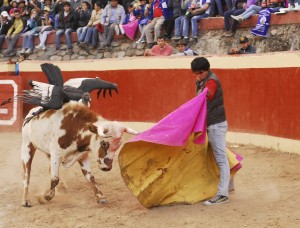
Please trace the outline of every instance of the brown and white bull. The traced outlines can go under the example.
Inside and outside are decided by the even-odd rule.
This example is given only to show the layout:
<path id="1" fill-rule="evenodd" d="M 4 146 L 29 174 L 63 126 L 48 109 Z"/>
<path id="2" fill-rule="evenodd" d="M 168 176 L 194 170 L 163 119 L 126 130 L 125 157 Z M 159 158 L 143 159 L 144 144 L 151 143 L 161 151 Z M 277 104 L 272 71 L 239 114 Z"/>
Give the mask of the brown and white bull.
<path id="1" fill-rule="evenodd" d="M 30 180 L 31 164 L 36 150 L 40 150 L 48 155 L 50 159 L 51 185 L 50 189 L 44 193 L 44 198 L 49 201 L 55 196 L 55 188 L 59 182 L 59 168 L 61 164 L 65 167 L 71 167 L 76 161 L 80 164 L 82 172 L 90 184 L 95 194 L 98 203 L 107 203 L 106 199 L 101 192 L 96 183 L 90 167 L 89 152 L 92 152 L 97 159 L 97 163 L 102 171 L 111 171 L 113 158 L 114 154 L 121 144 L 121 139 L 124 131 L 131 134 L 138 134 L 138 132 L 130 128 L 121 126 L 119 123 L 106 120 L 90 110 L 82 104 L 77 102 L 68 102 L 60 110 L 48 110 L 34 117 L 30 122 L 23 126 L 22 133 L 23 141 L 21 155 L 24 174 L 23 179 L 24 189 L 22 201 L 22 205 L 26 207 L 31 206 L 28 193 L 29 182 Z M 31 116 L 33 112 L 38 111 L 38 107 L 31 110 L 27 116 Z"/>

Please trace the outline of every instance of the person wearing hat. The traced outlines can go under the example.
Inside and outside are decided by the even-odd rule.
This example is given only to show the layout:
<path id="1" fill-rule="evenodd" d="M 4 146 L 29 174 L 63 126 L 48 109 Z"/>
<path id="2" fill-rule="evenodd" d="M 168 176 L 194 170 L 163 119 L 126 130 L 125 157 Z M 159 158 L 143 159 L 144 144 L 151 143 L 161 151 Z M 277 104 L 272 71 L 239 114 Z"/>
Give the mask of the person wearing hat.
<path id="1" fill-rule="evenodd" d="M 181 41 L 180 39 L 176 45 L 176 47 L 178 51 L 179 52 L 173 55 L 177 56 L 190 56 L 199 55 L 189 47 L 188 47 L 187 43 L 183 40 L 181 38 Z"/>
<path id="2" fill-rule="evenodd" d="M 3 11 L 2 13 L 1 11 L 0 24 L 0 51 L 2 47 L 2 46 L 8 31 L 12 24 L 12 20 L 11 22 L 8 12 L 7 14 L 7 11 Z"/>
<path id="3" fill-rule="evenodd" d="M 40 43 L 35 47 L 38 49 L 46 50 L 46 41 L 49 34 L 53 32 L 54 20 L 54 16 L 50 13 L 51 9 L 47 6 L 44 6 L 43 12 L 44 12 L 43 16 L 42 17 L 42 27 L 40 32 L 39 33 L 39 37 Z"/>
<path id="4" fill-rule="evenodd" d="M 256 48 L 250 44 L 250 43 L 249 39 L 245 36 L 241 36 L 239 39 L 240 49 L 233 47 L 235 48 L 231 48 L 228 54 L 249 54 L 256 53 Z"/>

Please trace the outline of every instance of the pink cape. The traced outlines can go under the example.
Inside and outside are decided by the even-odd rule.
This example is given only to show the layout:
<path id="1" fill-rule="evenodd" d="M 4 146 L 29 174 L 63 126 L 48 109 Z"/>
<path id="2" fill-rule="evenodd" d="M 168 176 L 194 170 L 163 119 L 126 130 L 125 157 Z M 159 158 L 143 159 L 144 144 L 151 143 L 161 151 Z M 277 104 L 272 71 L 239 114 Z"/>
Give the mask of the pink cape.
<path id="1" fill-rule="evenodd" d="M 129 39 L 133 40 L 138 26 L 138 19 L 135 20 L 128 23 L 129 24 L 122 25 L 123 29 L 125 33 Z"/>
<path id="2" fill-rule="evenodd" d="M 206 136 L 206 115 L 207 105 L 206 100 L 207 88 L 204 91 L 194 98 L 181 106 L 177 109 L 165 117 L 149 130 L 145 131 L 131 139 L 130 143 L 131 142 L 139 141 L 143 141 L 172 146 L 184 146 L 192 133 L 204 133 L 195 138 L 194 143 L 199 144 L 203 144 L 205 140 Z"/>

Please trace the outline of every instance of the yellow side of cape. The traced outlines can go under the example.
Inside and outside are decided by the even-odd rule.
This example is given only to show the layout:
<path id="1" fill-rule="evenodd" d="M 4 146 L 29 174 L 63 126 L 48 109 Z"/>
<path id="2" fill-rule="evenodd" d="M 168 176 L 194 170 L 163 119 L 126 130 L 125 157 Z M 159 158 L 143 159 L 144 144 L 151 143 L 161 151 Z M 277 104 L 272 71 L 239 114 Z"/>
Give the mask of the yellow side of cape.
<path id="1" fill-rule="evenodd" d="M 124 145 L 119 155 L 119 163 L 122 177 L 130 191 L 133 193 L 144 207 L 149 208 L 162 205 L 179 204 L 193 204 L 213 196 L 217 191 L 219 179 L 219 170 L 214 158 L 212 151 L 207 142 L 203 145 L 198 145 L 193 143 L 194 135 L 191 135 L 186 145 L 181 147 L 168 146 L 141 141 L 135 142 L 130 142 Z M 226 150 L 231 168 L 239 163 L 234 153 L 229 150 Z M 234 175 L 235 172 L 230 174 Z"/>

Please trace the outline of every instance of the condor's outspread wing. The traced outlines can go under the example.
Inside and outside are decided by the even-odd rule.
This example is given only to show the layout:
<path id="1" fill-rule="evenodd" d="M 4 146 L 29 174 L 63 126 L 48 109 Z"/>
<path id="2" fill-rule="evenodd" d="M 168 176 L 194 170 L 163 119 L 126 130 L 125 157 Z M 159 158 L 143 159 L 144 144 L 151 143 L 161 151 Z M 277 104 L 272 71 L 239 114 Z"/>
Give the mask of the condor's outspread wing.
<path id="1" fill-rule="evenodd" d="M 31 90 L 24 90 L 22 95 L 20 96 L 22 99 L 24 103 L 26 103 L 40 106 L 46 109 L 60 109 L 65 102 L 68 101 L 68 98 L 64 92 L 59 86 L 47 84 L 48 83 L 43 83 L 35 81 L 30 81 L 29 84 L 34 88 Z"/>
<path id="2" fill-rule="evenodd" d="M 112 90 L 115 90 L 118 94 L 118 85 L 114 83 L 109 82 L 98 78 L 74 78 L 76 79 L 71 79 L 64 83 L 64 89 L 65 91 L 65 87 L 68 86 L 74 87 L 78 89 L 83 93 L 87 92 L 91 92 L 93 90 L 98 89 L 97 98 L 99 98 L 101 92 L 103 89 L 103 97 L 105 97 L 107 89 L 109 92 L 110 96 L 112 96 Z"/>
<path id="3" fill-rule="evenodd" d="M 62 88 L 64 83 L 60 68 L 59 67 L 52 64 L 46 63 L 40 65 L 42 70 L 45 74 L 48 80 L 49 84 L 58 86 L 58 87 Z"/>

